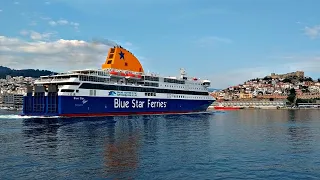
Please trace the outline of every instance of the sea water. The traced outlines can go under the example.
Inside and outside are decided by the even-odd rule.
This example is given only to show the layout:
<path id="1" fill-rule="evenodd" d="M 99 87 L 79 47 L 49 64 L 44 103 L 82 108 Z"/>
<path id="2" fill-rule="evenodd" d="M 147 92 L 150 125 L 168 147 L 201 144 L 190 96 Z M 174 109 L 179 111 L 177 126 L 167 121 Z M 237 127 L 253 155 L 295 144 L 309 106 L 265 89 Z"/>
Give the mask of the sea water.
<path id="1" fill-rule="evenodd" d="M 111 117 L 89 118 L 28 118 L 22 117 L 12 112 L 0 111 L 0 179 L 160 179 L 320 179 L 320 110 L 241 110 L 221 112 L 217 111 L 207 114 Z"/>

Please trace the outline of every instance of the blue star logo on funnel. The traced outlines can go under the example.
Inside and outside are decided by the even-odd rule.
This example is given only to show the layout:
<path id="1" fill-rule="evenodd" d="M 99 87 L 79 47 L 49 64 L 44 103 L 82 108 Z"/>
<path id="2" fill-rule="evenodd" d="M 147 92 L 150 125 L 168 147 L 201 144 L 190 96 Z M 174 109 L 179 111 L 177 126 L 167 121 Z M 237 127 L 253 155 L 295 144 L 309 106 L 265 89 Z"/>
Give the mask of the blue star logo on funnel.
<path id="1" fill-rule="evenodd" d="M 125 52 L 124 54 L 121 50 L 119 54 L 120 55 L 120 59 L 124 59 Z"/>

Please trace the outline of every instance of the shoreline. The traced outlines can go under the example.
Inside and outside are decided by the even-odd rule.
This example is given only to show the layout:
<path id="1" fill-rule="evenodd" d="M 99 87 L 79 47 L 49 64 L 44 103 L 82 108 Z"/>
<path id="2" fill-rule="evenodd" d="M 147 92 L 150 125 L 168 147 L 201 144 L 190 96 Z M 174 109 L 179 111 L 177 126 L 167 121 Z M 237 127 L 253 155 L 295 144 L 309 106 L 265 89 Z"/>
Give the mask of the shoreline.
<path id="1" fill-rule="evenodd" d="M 314 107 L 240 107 L 240 109 L 234 109 L 237 110 L 258 110 L 256 109 L 265 110 L 320 110 L 320 108 Z M 216 109 L 212 106 L 213 107 L 208 107 L 208 110 L 227 111 L 228 111 L 230 110 Z"/>

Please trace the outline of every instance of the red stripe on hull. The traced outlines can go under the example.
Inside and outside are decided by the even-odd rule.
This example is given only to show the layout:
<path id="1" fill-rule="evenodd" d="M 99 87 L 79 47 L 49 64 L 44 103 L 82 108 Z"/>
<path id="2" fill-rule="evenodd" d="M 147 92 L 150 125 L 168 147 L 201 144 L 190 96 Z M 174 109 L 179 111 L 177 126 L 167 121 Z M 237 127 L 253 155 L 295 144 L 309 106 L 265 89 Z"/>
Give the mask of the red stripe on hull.
<path id="1" fill-rule="evenodd" d="M 88 114 L 63 114 L 59 116 L 66 117 L 95 117 L 112 116 L 120 116 L 137 115 L 160 115 L 177 114 L 185 114 L 192 113 L 207 112 L 205 111 L 184 111 L 180 112 L 133 112 L 128 112 L 110 113 L 106 113 Z"/>

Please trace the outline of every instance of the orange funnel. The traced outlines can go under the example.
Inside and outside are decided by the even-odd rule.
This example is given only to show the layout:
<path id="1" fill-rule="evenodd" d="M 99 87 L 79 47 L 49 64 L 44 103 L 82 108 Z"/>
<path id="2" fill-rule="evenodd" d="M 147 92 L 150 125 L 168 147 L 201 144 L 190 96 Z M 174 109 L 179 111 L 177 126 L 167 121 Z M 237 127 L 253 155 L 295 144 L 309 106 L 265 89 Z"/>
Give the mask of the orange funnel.
<path id="1" fill-rule="evenodd" d="M 108 52 L 108 55 L 105 62 L 102 66 L 102 69 L 113 68 L 113 69 L 126 70 L 136 72 L 144 72 L 144 71 L 140 62 L 139 61 L 132 53 L 125 49 L 120 46 L 115 47 L 111 48 L 110 48 Z"/>

